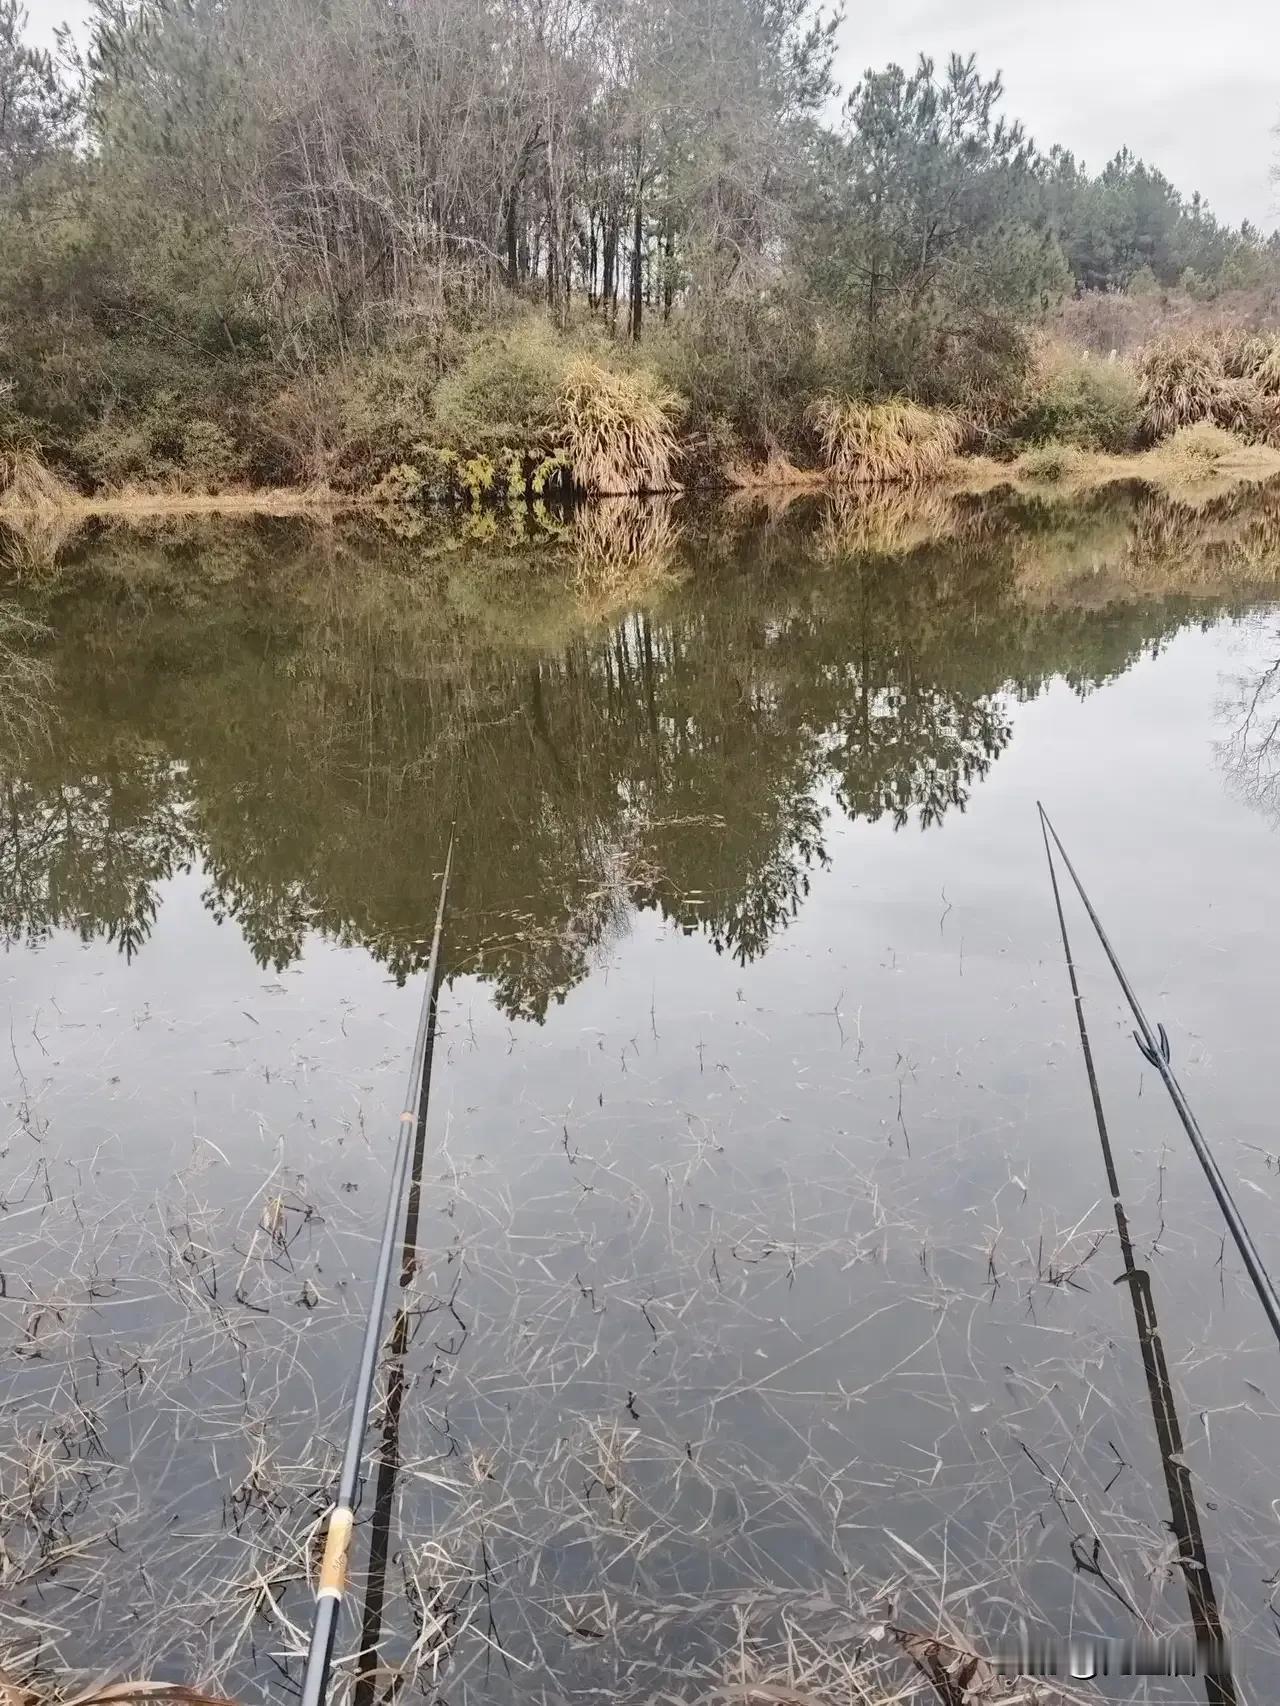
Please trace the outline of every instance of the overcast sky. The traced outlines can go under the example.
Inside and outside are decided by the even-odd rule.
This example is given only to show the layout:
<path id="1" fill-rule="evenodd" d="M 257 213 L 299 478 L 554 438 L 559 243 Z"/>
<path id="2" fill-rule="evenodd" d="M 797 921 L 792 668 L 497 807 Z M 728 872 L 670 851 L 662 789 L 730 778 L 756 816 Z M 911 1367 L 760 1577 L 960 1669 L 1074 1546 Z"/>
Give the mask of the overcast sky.
<path id="1" fill-rule="evenodd" d="M 951 50 L 976 51 L 984 71 L 1003 70 L 1010 114 L 1022 118 L 1041 147 L 1061 141 L 1096 170 L 1124 143 L 1160 167 L 1185 193 L 1200 189 L 1220 217 L 1234 224 L 1247 217 L 1269 230 L 1280 223 L 1280 192 L 1269 178 L 1280 147 L 1273 131 L 1280 118 L 1280 0 L 1056 0 L 874 0 L 847 0 L 838 61 L 842 84 L 853 84 L 865 69 L 895 59 L 909 67 L 922 49 L 940 60 Z M 87 0 L 27 0 L 34 35 L 46 41 L 59 21 L 81 22 L 88 12 Z"/>

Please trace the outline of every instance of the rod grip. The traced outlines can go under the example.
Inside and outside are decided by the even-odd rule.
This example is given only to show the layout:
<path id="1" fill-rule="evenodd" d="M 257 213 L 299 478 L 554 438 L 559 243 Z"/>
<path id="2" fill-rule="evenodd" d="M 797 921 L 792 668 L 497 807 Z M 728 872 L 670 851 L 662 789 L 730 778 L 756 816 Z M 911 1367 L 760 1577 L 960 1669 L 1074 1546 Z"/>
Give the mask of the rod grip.
<path id="1" fill-rule="evenodd" d="M 331 1514 L 316 1589 L 317 1598 L 329 1597 L 340 1600 L 345 1590 L 349 1549 L 355 1514 L 349 1507 L 337 1506 Z"/>

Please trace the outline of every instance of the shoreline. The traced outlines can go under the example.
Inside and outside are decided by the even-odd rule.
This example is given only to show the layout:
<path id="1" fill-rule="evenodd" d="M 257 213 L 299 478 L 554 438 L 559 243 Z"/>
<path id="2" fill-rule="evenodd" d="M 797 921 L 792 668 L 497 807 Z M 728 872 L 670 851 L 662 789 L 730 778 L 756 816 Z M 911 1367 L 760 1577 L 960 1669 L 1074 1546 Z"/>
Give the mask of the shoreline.
<path id="1" fill-rule="evenodd" d="M 1171 456 L 1165 444 L 1144 451 L 1119 454 L 1063 448 L 1060 461 L 1051 472 L 1037 471 L 1034 455 L 1007 462 L 984 456 L 955 456 L 936 479 L 911 483 L 841 481 L 826 470 L 805 470 L 787 464 L 738 469 L 728 482 L 675 487 L 668 493 L 609 494 L 641 499 L 692 494 L 705 497 L 763 494 L 773 491 L 870 499 L 891 491 L 905 498 L 941 490 L 978 497 L 1005 488 L 1027 496 L 1068 498 L 1087 495 L 1116 484 L 1137 482 L 1190 503 L 1200 503 L 1239 487 L 1280 479 L 1280 448 L 1240 443 L 1235 450 L 1197 468 Z M 176 491 L 105 492 L 98 495 L 42 496 L 35 502 L 0 502 L 0 523 L 15 526 L 86 523 L 93 520 L 138 521 L 207 515 L 305 517 L 356 511 L 388 511 L 421 506 L 388 503 L 369 494 L 312 487 L 268 487 L 214 494 Z M 576 502 L 600 501 L 590 495 Z"/>

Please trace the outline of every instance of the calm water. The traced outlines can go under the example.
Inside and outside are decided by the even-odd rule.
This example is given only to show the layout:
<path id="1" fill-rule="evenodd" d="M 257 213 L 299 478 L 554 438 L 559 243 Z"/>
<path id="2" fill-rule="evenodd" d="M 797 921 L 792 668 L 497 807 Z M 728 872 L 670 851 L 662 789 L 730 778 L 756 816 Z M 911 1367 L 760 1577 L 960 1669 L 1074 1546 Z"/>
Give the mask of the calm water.
<path id="1" fill-rule="evenodd" d="M 1011 503 L 701 513 L 620 506 L 548 533 L 188 525 L 67 544 L 54 567 L 14 551 L 0 753 L 1 1222 L 0 1661 L 213 1683 L 242 1700 L 288 1697 L 309 1618 L 309 1548 L 329 1497 L 449 819 L 459 837 L 416 1267 L 404 1295 L 405 1378 L 378 1409 L 361 1535 L 377 1566 L 341 1641 L 363 1702 L 395 1694 L 397 1673 L 440 1700 L 698 1699 L 728 1676 L 794 1674 L 817 1690 L 881 1621 L 984 1645 L 1018 1630 L 1116 1635 L 1187 1628 L 1188 1595 L 1058 937 L 1034 803 L 1045 800 L 1154 1018 L 1265 1254 L 1280 1269 L 1275 1078 L 1280 694 L 1280 493 L 1191 508 L 1120 494 L 1079 509 Z M 1199 1172 L 1076 908 L 1072 925 L 1125 1207 L 1158 1321 L 1214 1596 L 1233 1644 L 1236 1700 L 1277 1697 L 1277 1353 Z M 1203 1683 L 1109 1683 L 1117 1699 L 1204 1699 Z"/>

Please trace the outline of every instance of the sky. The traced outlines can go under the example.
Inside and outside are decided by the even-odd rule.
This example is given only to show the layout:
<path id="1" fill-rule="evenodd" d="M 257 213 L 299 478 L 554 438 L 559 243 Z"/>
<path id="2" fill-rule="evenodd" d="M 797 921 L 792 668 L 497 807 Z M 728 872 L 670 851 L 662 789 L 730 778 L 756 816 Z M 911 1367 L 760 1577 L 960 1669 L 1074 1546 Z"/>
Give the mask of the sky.
<path id="1" fill-rule="evenodd" d="M 1280 156 L 1280 0 L 1056 0 L 874 0 L 847 0 L 837 59 L 840 81 L 850 87 L 868 66 L 881 67 L 892 59 L 910 67 L 922 50 L 940 61 L 951 51 L 976 52 L 983 72 L 1002 71 L 1007 91 L 1006 111 L 1022 120 L 1042 148 L 1060 141 L 1096 171 L 1124 144 L 1160 168 L 1187 195 L 1198 188 L 1220 218 L 1234 225 L 1246 217 L 1268 230 L 1280 225 L 1280 187 L 1271 182 L 1271 169 Z M 82 23 L 89 10 L 87 0 L 27 0 L 33 37 L 48 42 L 58 22 Z"/>

